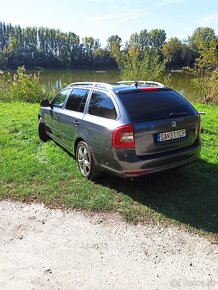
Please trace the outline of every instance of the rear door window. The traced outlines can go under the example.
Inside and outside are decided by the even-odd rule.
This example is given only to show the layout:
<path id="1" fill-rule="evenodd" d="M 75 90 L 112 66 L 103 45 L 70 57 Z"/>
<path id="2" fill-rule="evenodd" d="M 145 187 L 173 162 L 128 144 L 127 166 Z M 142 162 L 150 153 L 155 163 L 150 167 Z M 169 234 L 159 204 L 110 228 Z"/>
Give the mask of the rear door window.
<path id="1" fill-rule="evenodd" d="M 110 119 L 116 119 L 117 117 L 117 115 L 115 107 L 113 102 L 109 95 L 105 94 L 106 93 L 94 91 L 92 94 L 89 105 L 88 113 L 92 115 L 98 116 Z"/>
<path id="2" fill-rule="evenodd" d="M 72 89 L 70 88 L 66 88 L 68 89 L 65 89 L 58 93 L 54 98 L 51 103 L 51 106 L 54 107 L 61 108 L 63 105 L 65 100 L 69 95 Z"/>
<path id="3" fill-rule="evenodd" d="M 84 110 L 85 105 L 89 91 L 90 90 L 85 89 L 81 89 L 77 88 L 75 90 L 74 88 L 70 95 L 67 101 L 65 108 L 68 110 L 80 112 L 83 112 Z"/>
<path id="4" fill-rule="evenodd" d="M 170 118 L 171 113 L 180 115 L 179 114 L 183 113 L 189 115 L 195 114 L 195 110 L 193 108 L 185 99 L 175 92 L 170 90 L 166 90 L 162 91 L 141 91 L 135 92 L 119 93 L 119 97 L 127 110 L 129 115 L 133 122 L 148 121 L 152 121 Z"/>

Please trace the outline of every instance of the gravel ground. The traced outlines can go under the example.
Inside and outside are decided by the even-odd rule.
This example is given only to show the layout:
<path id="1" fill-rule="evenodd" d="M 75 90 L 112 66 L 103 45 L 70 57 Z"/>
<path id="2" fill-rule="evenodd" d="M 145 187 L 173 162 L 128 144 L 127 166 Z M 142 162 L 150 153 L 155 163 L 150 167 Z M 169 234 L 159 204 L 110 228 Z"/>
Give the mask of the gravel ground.
<path id="1" fill-rule="evenodd" d="M 211 243 L 206 239 L 173 226 L 141 225 L 129 225 L 114 214 L 86 214 L 76 211 L 64 211 L 47 209 L 43 205 L 35 204 L 30 205 L 4 201 L 0 203 L 0 289 L 20 290 L 35 289 L 127 289 L 218 289 L 218 246 Z"/>

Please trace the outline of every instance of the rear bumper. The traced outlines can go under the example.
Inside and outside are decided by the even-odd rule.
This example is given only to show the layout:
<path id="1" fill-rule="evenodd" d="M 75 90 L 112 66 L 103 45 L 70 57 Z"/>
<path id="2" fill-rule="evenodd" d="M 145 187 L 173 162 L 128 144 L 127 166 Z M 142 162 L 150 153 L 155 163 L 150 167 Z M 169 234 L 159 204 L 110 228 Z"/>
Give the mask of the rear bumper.
<path id="1" fill-rule="evenodd" d="M 167 170 L 172 168 L 179 167 L 192 162 L 199 159 L 201 147 L 200 142 L 197 144 L 173 152 L 169 152 L 161 154 L 144 157 L 141 158 L 136 155 L 134 150 L 118 150 L 110 151 L 112 155 L 111 157 L 108 151 L 105 155 L 105 163 L 100 166 L 122 177 L 126 178 L 130 178 L 148 174 L 161 171 Z"/>

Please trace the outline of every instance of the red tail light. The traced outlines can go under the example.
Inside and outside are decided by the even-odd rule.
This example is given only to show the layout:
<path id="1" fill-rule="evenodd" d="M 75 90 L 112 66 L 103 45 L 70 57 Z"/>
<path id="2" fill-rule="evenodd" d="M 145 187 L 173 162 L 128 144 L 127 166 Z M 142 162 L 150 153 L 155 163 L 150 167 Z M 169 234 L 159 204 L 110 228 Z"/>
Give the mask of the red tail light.
<path id="1" fill-rule="evenodd" d="M 130 123 L 129 125 L 126 125 L 116 128 L 113 133 L 112 140 L 112 147 L 115 148 L 133 148 L 135 147 L 134 134 L 133 127 Z"/>

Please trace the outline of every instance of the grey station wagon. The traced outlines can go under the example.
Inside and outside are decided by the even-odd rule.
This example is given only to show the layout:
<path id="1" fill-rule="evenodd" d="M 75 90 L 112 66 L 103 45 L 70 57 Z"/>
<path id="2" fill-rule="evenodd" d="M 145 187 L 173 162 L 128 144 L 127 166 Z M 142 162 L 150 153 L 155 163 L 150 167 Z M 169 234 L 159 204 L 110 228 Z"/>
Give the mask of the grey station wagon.
<path id="1" fill-rule="evenodd" d="M 130 81 L 123 81 L 114 84 L 89 82 L 73 83 L 59 92 L 50 103 L 48 100 L 42 100 L 38 118 L 38 130 L 40 139 L 44 142 L 51 138 L 75 156 L 78 164 L 79 169 L 83 176 L 92 179 L 104 170 L 110 171 L 123 177 L 135 177 L 184 165 L 198 159 L 200 152 L 200 116 L 187 100 L 174 91 L 157 82 L 145 81 L 134 82 Z"/>

